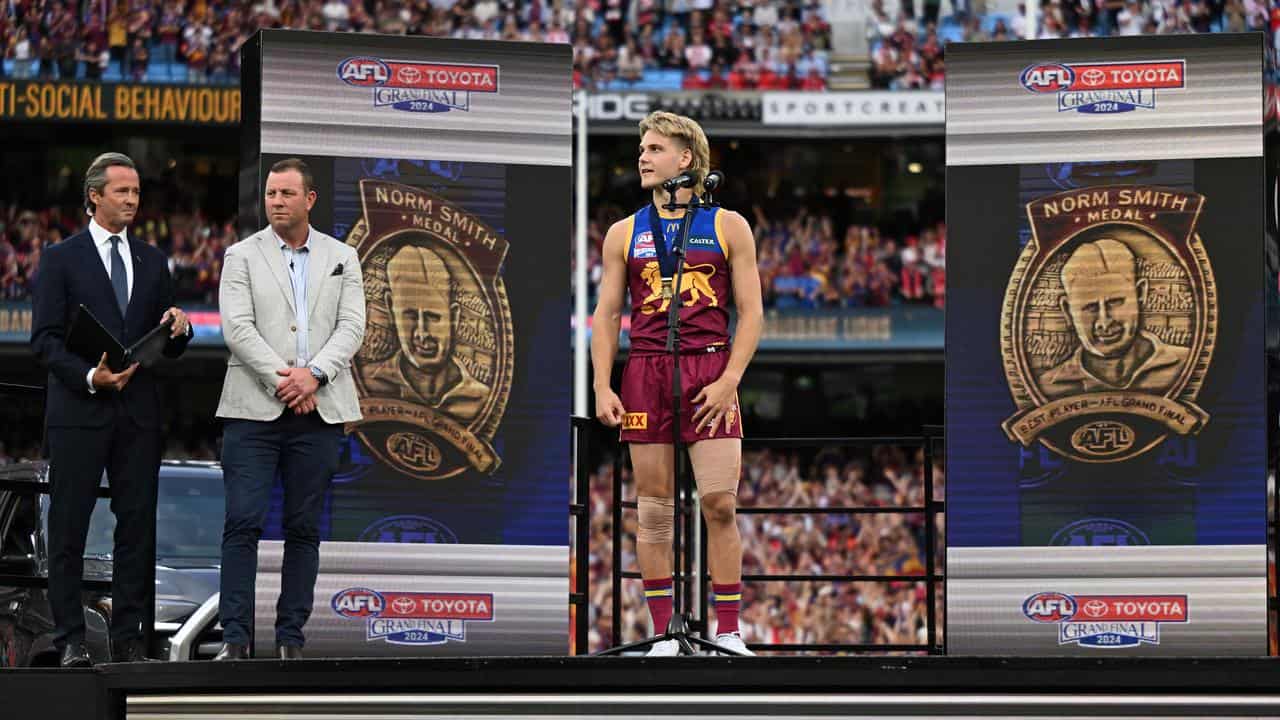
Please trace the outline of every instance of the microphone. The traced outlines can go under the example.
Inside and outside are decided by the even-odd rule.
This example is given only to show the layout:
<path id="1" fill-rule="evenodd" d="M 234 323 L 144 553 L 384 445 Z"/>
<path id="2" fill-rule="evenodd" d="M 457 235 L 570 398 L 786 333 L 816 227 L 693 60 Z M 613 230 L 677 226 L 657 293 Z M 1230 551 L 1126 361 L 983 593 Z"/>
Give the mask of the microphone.
<path id="1" fill-rule="evenodd" d="M 711 193 L 715 192 L 724 180 L 724 174 L 718 170 L 712 170 L 703 181 L 704 192 Z"/>
<path id="2" fill-rule="evenodd" d="M 694 186 L 696 180 L 686 172 L 675 177 L 663 182 L 662 186 L 665 191 L 672 194 L 677 188 L 690 188 Z"/>

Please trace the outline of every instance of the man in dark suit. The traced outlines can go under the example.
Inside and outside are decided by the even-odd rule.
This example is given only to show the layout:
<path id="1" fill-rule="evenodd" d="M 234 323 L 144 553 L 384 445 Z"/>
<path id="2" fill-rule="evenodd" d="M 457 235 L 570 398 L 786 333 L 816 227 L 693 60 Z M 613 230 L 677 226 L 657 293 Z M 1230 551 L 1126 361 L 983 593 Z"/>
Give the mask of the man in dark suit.
<path id="1" fill-rule="evenodd" d="M 174 305 L 172 282 L 164 253 L 129 235 L 127 229 L 137 211 L 140 192 L 139 177 L 132 160 L 119 153 L 105 153 L 94 160 L 85 175 L 85 205 L 92 217 L 87 229 L 43 251 L 33 295 L 32 348 L 48 371 L 46 417 L 52 488 L 48 533 L 50 546 L 49 595 L 63 667 L 91 666 L 84 640 L 85 631 L 80 586 L 88 526 L 104 469 L 111 488 L 111 508 L 116 518 L 110 635 L 112 661 L 145 660 L 144 627 L 154 601 L 155 529 L 161 438 L 160 396 L 157 382 L 149 371 L 136 365 L 114 373 L 106 364 L 106 355 L 95 365 L 65 349 L 65 339 L 74 311 L 82 304 L 125 346 L 131 345 L 161 322 L 173 321 L 165 356 L 181 356 L 192 334 L 186 315 Z"/>

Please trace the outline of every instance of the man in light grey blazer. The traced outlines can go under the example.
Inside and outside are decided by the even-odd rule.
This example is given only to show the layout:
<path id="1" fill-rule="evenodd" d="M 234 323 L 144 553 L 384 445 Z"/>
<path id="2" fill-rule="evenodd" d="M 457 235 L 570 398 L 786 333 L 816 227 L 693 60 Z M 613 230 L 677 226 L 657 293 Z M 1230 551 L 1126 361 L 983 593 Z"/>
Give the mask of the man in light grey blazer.
<path id="1" fill-rule="evenodd" d="M 226 489 L 226 513 L 222 544 L 220 613 L 224 642 L 216 660 L 247 659 L 252 630 L 258 546 L 277 472 L 284 486 L 284 556 L 275 630 L 277 653 L 283 660 L 302 657 L 303 628 L 311 612 L 318 568 L 319 524 L 325 492 L 336 469 L 344 436 L 343 423 L 362 418 L 350 362 L 362 344 L 365 327 L 365 294 L 356 250 L 309 226 L 309 213 L 317 198 L 310 169 L 301 160 L 289 159 L 273 164 L 267 179 L 264 204 L 271 225 L 226 249 L 219 298 L 223 334 L 231 353 L 217 414 L 224 422 L 222 462 Z"/>

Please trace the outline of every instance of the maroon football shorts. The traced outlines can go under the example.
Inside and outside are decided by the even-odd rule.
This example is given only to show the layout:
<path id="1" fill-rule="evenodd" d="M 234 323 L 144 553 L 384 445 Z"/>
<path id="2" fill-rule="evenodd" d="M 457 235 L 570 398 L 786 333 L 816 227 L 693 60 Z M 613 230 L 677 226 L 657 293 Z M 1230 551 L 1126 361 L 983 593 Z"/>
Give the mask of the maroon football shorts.
<path id="1" fill-rule="evenodd" d="M 672 361 L 668 354 L 645 354 L 629 356 L 623 374 L 620 397 L 625 412 L 620 438 L 622 442 L 672 444 Z M 727 365 L 730 353 L 728 346 L 716 346 L 716 351 L 685 351 L 680 358 L 682 393 L 681 418 L 681 442 L 689 443 L 710 439 L 743 438 L 742 421 L 736 397 L 734 406 L 721 421 L 714 435 L 707 426 L 699 433 L 695 433 L 692 417 L 696 409 L 692 401 L 704 387 L 719 379 Z"/>

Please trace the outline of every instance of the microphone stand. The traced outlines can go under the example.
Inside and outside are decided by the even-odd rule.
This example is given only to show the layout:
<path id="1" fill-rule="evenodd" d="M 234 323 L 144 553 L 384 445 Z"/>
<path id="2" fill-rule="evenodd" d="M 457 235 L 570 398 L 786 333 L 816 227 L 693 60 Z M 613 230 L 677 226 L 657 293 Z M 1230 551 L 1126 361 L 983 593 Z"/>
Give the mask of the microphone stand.
<path id="1" fill-rule="evenodd" d="M 681 438 L 681 408 L 683 393 L 680 362 L 680 311 L 683 306 L 681 282 L 685 265 L 686 248 L 694 216 L 698 210 L 719 207 L 708 190 L 703 197 L 693 194 L 689 203 L 676 203 L 676 188 L 668 189 L 669 201 L 661 207 L 669 211 L 680 209 L 685 211 L 678 237 L 671 250 L 676 260 L 676 271 L 669 301 L 666 349 L 672 360 L 672 381 L 671 392 L 673 416 L 672 423 L 673 467 L 673 524 L 674 530 L 673 569 L 683 568 L 683 572 L 672 573 L 679 577 L 673 584 L 673 613 L 664 633 L 655 637 L 605 650 L 597 654 L 604 656 L 647 648 L 666 640 L 678 641 L 681 655 L 697 655 L 697 647 L 726 655 L 745 656 L 692 633 L 684 585 L 691 580 L 691 555 L 685 544 L 691 546 L 692 517 L 686 525 L 684 521 L 685 497 L 692 498 L 693 494 L 685 475 L 683 457 L 685 448 Z M 665 238 L 654 237 L 654 242 L 665 242 Z"/>

